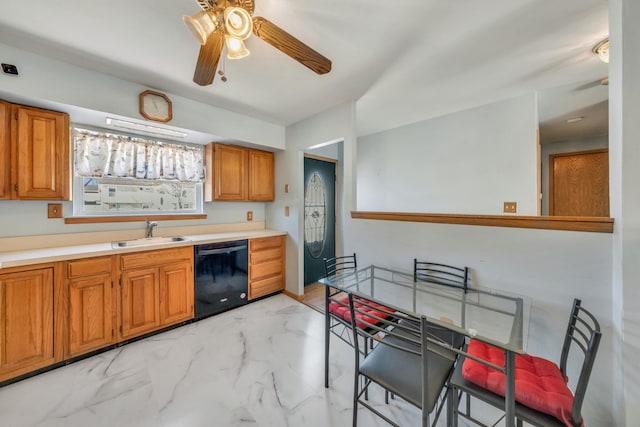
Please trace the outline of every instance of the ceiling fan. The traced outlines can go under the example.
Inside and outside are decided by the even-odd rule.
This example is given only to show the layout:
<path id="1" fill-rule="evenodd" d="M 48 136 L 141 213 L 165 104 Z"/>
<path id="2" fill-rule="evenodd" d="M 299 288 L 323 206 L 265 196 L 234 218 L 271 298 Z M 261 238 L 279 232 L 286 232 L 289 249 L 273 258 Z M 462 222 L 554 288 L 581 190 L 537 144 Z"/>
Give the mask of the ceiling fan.
<path id="1" fill-rule="evenodd" d="M 195 0 L 203 10 L 194 15 L 183 17 L 184 23 L 202 46 L 200 50 L 193 79 L 195 83 L 204 86 L 212 84 L 221 54 L 226 44 L 227 58 L 234 59 L 246 57 L 250 53 L 243 43 L 252 33 L 287 55 L 318 74 L 328 73 L 331 69 L 331 61 L 285 31 L 263 17 L 252 17 L 255 7 L 254 0 Z"/>

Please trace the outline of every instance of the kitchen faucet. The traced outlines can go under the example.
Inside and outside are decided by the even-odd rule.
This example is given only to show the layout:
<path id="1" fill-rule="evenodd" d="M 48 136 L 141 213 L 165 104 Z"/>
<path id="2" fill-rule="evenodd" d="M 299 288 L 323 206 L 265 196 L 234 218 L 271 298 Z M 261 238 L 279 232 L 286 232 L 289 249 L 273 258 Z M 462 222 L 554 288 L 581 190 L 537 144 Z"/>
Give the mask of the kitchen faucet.
<path id="1" fill-rule="evenodd" d="M 158 224 L 157 222 L 153 221 L 147 221 L 146 224 L 146 237 L 148 238 L 152 238 L 153 236 L 153 230 Z"/>

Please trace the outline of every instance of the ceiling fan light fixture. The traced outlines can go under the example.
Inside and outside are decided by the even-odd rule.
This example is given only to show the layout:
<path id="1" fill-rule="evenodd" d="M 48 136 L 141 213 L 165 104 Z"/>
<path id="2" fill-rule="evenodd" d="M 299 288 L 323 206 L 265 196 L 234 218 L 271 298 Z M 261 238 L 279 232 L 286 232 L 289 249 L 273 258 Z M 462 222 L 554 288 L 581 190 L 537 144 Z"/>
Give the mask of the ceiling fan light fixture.
<path id="1" fill-rule="evenodd" d="M 601 61 L 605 63 L 609 63 L 609 39 L 607 38 L 596 44 L 592 50 L 594 53 L 598 55 Z"/>
<path id="2" fill-rule="evenodd" d="M 227 7 L 224 11 L 224 21 L 226 33 L 230 36 L 239 40 L 245 40 L 251 35 L 253 28 L 252 18 L 248 11 L 239 7 Z"/>
<path id="3" fill-rule="evenodd" d="M 225 37 L 225 41 L 227 49 L 227 58 L 232 59 L 239 59 L 248 56 L 250 52 L 242 40 L 226 35 Z"/>
<path id="4" fill-rule="evenodd" d="M 205 44 L 209 35 L 214 31 L 216 27 L 215 16 L 207 11 L 202 11 L 190 16 L 188 15 L 183 15 L 183 21 L 189 30 L 202 46 Z"/>

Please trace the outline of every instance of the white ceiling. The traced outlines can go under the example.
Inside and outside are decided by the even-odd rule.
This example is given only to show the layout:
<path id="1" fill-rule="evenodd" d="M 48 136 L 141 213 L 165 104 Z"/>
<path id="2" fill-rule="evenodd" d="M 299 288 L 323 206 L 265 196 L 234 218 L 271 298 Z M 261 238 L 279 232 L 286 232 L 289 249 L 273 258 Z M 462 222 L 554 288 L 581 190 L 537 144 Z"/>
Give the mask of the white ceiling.
<path id="1" fill-rule="evenodd" d="M 393 2 L 370 0 L 256 0 L 255 16 L 263 16 L 332 60 L 333 70 L 325 75 L 317 75 L 254 36 L 246 42 L 251 54 L 248 58 L 226 62 L 227 83 L 216 80 L 212 86 L 201 87 L 191 81 L 200 46 L 183 25 L 181 17 L 201 10 L 195 0 L 67 0 L 63 1 L 41 0 L 22 1 L 0 0 L 0 39 L 3 43 L 93 69 L 150 87 L 279 124 L 288 125 L 349 100 L 357 100 L 358 134 L 364 135 L 467 108 L 539 90 L 580 82 L 595 81 L 607 76 L 607 68 L 590 49 L 608 34 L 607 0 L 397 0 Z"/>

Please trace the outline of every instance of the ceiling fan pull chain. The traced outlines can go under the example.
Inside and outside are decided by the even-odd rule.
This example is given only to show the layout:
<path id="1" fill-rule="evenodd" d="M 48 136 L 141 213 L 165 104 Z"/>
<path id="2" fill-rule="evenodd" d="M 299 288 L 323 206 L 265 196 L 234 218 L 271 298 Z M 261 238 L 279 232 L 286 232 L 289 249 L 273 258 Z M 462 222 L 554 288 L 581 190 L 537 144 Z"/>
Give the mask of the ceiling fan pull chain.
<path id="1" fill-rule="evenodd" d="M 221 66 L 219 70 L 218 69 L 218 73 L 221 77 L 222 82 L 226 82 L 227 80 L 224 69 L 225 69 L 225 62 L 226 64 L 225 58 L 224 51 L 223 54 L 221 56 Z"/>

